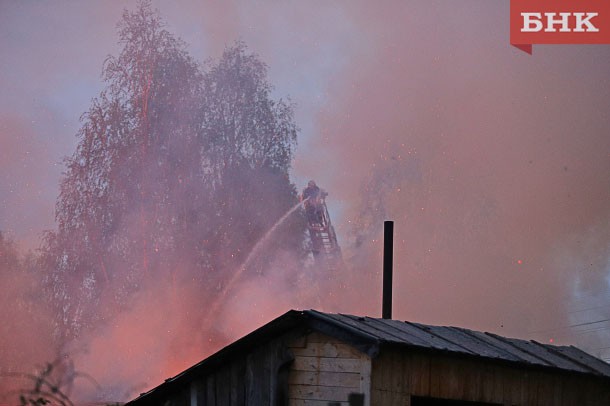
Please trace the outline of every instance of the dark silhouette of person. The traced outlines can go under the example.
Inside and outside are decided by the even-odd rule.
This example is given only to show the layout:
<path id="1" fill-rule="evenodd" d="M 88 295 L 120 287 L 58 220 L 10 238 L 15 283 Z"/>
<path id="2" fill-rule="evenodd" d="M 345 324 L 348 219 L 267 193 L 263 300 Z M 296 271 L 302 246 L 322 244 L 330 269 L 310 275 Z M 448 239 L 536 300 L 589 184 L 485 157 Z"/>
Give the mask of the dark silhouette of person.
<path id="1" fill-rule="evenodd" d="M 305 200 L 309 199 L 310 202 L 315 200 L 319 197 L 320 193 L 320 189 L 312 179 L 308 183 L 307 187 L 303 190 L 302 196 L 303 200 Z"/>
<path id="2" fill-rule="evenodd" d="M 303 191 L 302 195 L 302 199 L 304 202 L 307 217 L 310 222 L 318 223 L 323 226 L 322 205 L 320 199 L 323 193 L 313 180 L 309 180 L 307 187 Z"/>

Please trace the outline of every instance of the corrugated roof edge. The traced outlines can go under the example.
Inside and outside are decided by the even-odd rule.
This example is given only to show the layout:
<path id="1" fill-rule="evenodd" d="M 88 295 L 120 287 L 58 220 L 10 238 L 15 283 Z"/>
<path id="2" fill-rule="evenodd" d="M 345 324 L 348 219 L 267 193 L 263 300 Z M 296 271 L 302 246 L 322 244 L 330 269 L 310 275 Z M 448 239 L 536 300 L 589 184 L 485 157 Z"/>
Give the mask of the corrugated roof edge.
<path id="1" fill-rule="evenodd" d="M 435 326 L 416 323 L 340 314 L 328 314 L 322 313 L 328 321 L 342 326 L 348 321 L 351 328 L 377 338 L 379 345 L 407 346 L 433 352 L 453 353 L 457 355 L 475 357 L 505 363 L 518 364 L 536 368 L 551 369 L 610 378 L 610 366 L 601 360 L 575 347 L 562 347 L 548 344 L 544 344 L 531 340 L 509 338 L 490 333 L 483 333 L 497 343 L 502 341 L 519 361 L 511 357 L 484 355 L 486 351 L 474 352 L 468 349 L 468 343 L 461 341 L 459 337 L 453 336 L 452 331 L 466 333 L 481 344 L 496 352 L 497 347 L 486 341 L 482 341 L 476 336 L 477 332 L 463 328 L 457 327 Z M 439 342 L 433 345 L 421 345 L 391 330 L 398 325 L 408 325 L 417 331 L 424 332 L 446 344 L 448 348 L 439 348 Z"/>

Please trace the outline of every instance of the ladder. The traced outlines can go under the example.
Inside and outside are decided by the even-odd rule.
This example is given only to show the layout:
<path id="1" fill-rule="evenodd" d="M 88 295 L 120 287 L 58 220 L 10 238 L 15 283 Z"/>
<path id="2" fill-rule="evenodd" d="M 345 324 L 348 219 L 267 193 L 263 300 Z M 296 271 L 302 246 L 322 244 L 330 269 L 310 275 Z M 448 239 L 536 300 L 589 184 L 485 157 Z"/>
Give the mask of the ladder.
<path id="1" fill-rule="evenodd" d="M 334 227 L 332 226 L 324 198 L 318 202 L 320 209 L 320 216 L 316 218 L 308 218 L 308 227 L 311 240 L 312 253 L 317 266 L 325 268 L 329 270 L 335 270 L 342 266 L 343 262 L 340 247 L 338 243 Z"/>

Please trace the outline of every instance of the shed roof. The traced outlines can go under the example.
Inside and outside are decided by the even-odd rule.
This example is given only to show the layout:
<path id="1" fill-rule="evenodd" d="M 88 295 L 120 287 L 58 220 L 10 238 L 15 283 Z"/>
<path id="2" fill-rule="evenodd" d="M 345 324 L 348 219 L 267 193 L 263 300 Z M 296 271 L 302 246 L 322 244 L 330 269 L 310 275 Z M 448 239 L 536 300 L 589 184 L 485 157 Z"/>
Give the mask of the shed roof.
<path id="1" fill-rule="evenodd" d="M 403 321 L 339 314 L 328 314 L 311 310 L 302 313 L 312 318 L 321 319 L 334 326 L 350 328 L 356 333 L 375 341 L 380 345 L 391 345 L 415 347 L 446 352 L 457 353 L 469 356 L 513 362 L 601 376 L 610 377 L 610 365 L 599 359 L 573 346 L 556 346 L 535 341 L 509 338 L 490 333 L 485 333 L 457 327 L 427 325 Z"/>
<path id="2" fill-rule="evenodd" d="M 486 332 L 480 332 L 457 327 L 426 325 L 404 321 L 383 319 L 342 314 L 325 313 L 314 310 L 299 311 L 291 310 L 172 378 L 167 379 L 164 383 L 143 394 L 127 404 L 139 404 L 141 399 L 144 403 L 189 380 L 189 376 L 202 375 L 232 358 L 239 356 L 266 342 L 292 331 L 301 332 L 316 331 L 344 341 L 373 357 L 386 346 L 402 347 L 447 353 L 511 363 L 524 366 L 544 368 L 610 378 L 610 365 L 599 359 L 573 346 L 558 346 L 540 343 L 535 341 L 509 338 Z"/>

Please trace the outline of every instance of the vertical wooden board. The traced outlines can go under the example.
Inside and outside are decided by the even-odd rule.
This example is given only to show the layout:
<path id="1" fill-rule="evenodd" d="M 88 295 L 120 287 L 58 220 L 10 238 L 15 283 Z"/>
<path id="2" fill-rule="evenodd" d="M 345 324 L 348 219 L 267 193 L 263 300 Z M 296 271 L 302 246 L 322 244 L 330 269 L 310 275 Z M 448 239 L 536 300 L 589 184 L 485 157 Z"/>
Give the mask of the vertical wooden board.
<path id="1" fill-rule="evenodd" d="M 562 405 L 568 406 L 578 404 L 580 395 L 578 389 L 580 382 L 574 379 L 570 379 L 565 375 L 562 380 Z"/>
<path id="2" fill-rule="evenodd" d="M 597 401 L 599 405 L 600 404 L 606 405 L 610 405 L 610 380 L 606 379 L 602 380 L 602 379 L 597 380 L 597 378 L 593 383 L 593 388 L 591 392 L 593 399 Z"/>
<path id="3" fill-rule="evenodd" d="M 377 382 L 377 388 L 382 391 L 387 391 L 388 387 L 389 375 L 390 375 L 388 366 L 389 364 L 390 358 L 387 353 L 383 352 L 378 358 L 374 360 L 376 364 L 375 378 Z"/>
<path id="4" fill-rule="evenodd" d="M 461 371 L 460 372 L 462 376 L 460 378 L 464 386 L 461 391 L 465 399 L 472 401 L 481 401 L 485 395 L 484 381 L 485 379 L 485 371 L 484 366 L 479 365 L 468 360 L 470 362 L 465 362 Z"/>
<path id="5" fill-rule="evenodd" d="M 189 406 L 191 403 L 191 390 L 190 385 L 184 385 L 180 390 L 177 405 L 180 406 Z"/>
<path id="6" fill-rule="evenodd" d="M 579 399 L 580 404 L 585 405 L 586 405 L 587 391 L 586 386 L 587 388 L 587 383 L 585 378 L 579 377 L 575 390 Z"/>
<path id="7" fill-rule="evenodd" d="M 419 356 L 420 360 L 420 364 L 421 370 L 419 371 L 420 377 L 420 383 L 422 388 L 421 392 L 426 394 L 426 396 L 431 396 L 432 391 L 431 388 L 432 384 L 431 379 L 432 369 L 431 362 L 430 358 L 422 355 L 423 356 Z"/>
<path id="8" fill-rule="evenodd" d="M 408 355 L 407 368 L 407 374 L 409 378 L 409 386 L 411 389 L 411 394 L 423 396 L 427 396 L 429 390 L 424 390 L 423 387 L 424 386 L 422 381 L 424 381 L 423 375 L 426 375 L 426 381 L 428 373 L 424 373 L 423 368 L 424 363 L 421 357 L 417 356 L 417 354 L 412 353 Z"/>
<path id="9" fill-rule="evenodd" d="M 261 400 L 263 405 L 271 405 L 271 399 L 273 399 L 275 395 L 275 372 L 276 374 L 275 365 L 275 359 L 268 357 L 263 357 L 263 378 L 261 392 L 262 390 L 262 395 Z"/>
<path id="10" fill-rule="evenodd" d="M 207 399 L 207 391 L 206 393 L 207 385 L 207 377 L 204 377 L 199 380 L 197 387 L 197 406 L 208 406 Z"/>
<path id="11" fill-rule="evenodd" d="M 231 391 L 231 384 L 230 365 L 219 370 L 216 375 L 215 385 L 216 387 L 216 406 L 229 406 L 231 399 L 230 395 Z"/>
<path id="12" fill-rule="evenodd" d="M 502 403 L 505 405 L 511 405 L 515 403 L 511 401 L 512 397 L 512 392 L 516 383 L 515 384 L 515 379 L 511 369 L 507 368 L 506 369 L 503 374 L 504 380 L 503 390 L 502 397 Z"/>
<path id="13" fill-rule="evenodd" d="M 502 404 L 504 397 L 504 386 L 506 382 L 506 376 L 507 368 L 497 366 L 499 367 L 494 368 L 494 372 L 493 383 L 494 387 L 493 392 L 492 403 L 497 403 Z"/>
<path id="14" fill-rule="evenodd" d="M 504 379 L 502 387 L 502 399 L 499 403 L 506 405 L 511 405 L 515 403 L 513 401 L 512 403 L 513 393 L 517 384 L 515 375 L 512 368 L 508 368 L 504 367 L 502 370 L 502 378 Z"/>
<path id="15" fill-rule="evenodd" d="M 599 398 L 602 400 L 600 403 L 606 405 L 610 405 L 610 380 L 606 378 L 604 379 L 600 379 L 598 383 Z"/>
<path id="16" fill-rule="evenodd" d="M 459 382 L 456 389 L 456 393 L 464 399 L 473 400 L 471 392 L 477 393 L 478 389 L 478 385 L 476 381 L 477 377 L 474 373 L 477 369 L 470 360 L 460 359 L 456 363 L 456 367 L 454 371 L 455 375 L 454 379 L 458 380 Z"/>
<path id="17" fill-rule="evenodd" d="M 581 378 L 578 390 L 579 388 L 579 401 L 580 405 L 586 406 L 590 406 L 591 405 L 590 401 L 591 401 L 589 381 L 585 379 Z"/>
<path id="18" fill-rule="evenodd" d="M 603 394 L 603 390 L 600 383 L 597 379 L 587 379 L 585 383 L 581 387 L 584 391 L 586 395 L 586 399 L 585 403 L 587 406 L 608 405 L 604 398 Z M 605 383 L 606 389 L 610 386 L 609 383 Z"/>
<path id="19" fill-rule="evenodd" d="M 410 382 L 408 374 L 408 359 L 407 355 L 404 351 L 401 352 L 399 357 L 401 365 L 400 370 L 401 375 L 400 378 L 400 382 L 399 391 L 404 394 L 410 393 Z"/>
<path id="20" fill-rule="evenodd" d="M 539 387 L 539 398 L 544 395 L 544 399 L 543 401 L 545 405 L 556 405 L 555 398 L 554 400 L 555 394 L 555 386 L 554 382 L 556 377 L 554 373 L 544 373 L 544 379 L 542 383 Z"/>
<path id="21" fill-rule="evenodd" d="M 390 391 L 397 394 L 400 394 L 402 390 L 404 377 L 404 364 L 402 358 L 403 358 L 400 352 L 392 353 L 391 366 L 390 387 Z"/>
<path id="22" fill-rule="evenodd" d="M 365 395 L 364 404 L 368 406 L 374 404 L 384 405 L 382 398 L 383 392 L 387 391 L 391 376 L 391 372 L 389 368 L 392 353 L 388 351 L 384 351 L 377 357 L 373 359 L 364 354 L 361 355 L 361 360 L 360 383 L 359 389 L 361 393 Z"/>
<path id="23" fill-rule="evenodd" d="M 238 360 L 233 362 L 231 366 L 231 374 L 230 378 L 231 384 L 231 391 L 230 395 L 231 399 L 231 406 L 245 406 L 245 362 L 242 360 Z"/>
<path id="24" fill-rule="evenodd" d="M 370 406 L 385 406 L 384 387 L 383 373 L 385 369 L 386 353 L 382 352 L 379 356 L 375 358 L 370 360 L 371 370 L 370 382 L 371 387 L 370 398 Z"/>
<path id="25" fill-rule="evenodd" d="M 477 402 L 483 399 L 485 395 L 485 386 L 484 388 L 485 380 L 485 371 L 481 368 L 471 368 L 472 373 L 473 371 L 475 387 L 473 387 Z"/>
<path id="26" fill-rule="evenodd" d="M 472 368 L 469 362 L 456 358 L 451 360 L 447 364 L 447 373 L 445 377 L 446 383 L 445 385 L 448 389 L 448 391 L 452 397 L 464 399 L 467 391 L 466 388 L 468 381 L 466 380 L 468 371 Z"/>
<path id="27" fill-rule="evenodd" d="M 392 357 L 390 353 L 386 353 L 384 357 L 383 362 L 383 368 L 381 372 L 381 376 L 382 382 L 381 389 L 385 392 L 391 391 L 392 368 Z"/>
<path id="28" fill-rule="evenodd" d="M 377 389 L 373 389 L 371 392 L 371 406 L 382 406 L 383 404 L 381 401 L 381 391 Z"/>
<path id="29" fill-rule="evenodd" d="M 410 395 L 409 395 L 405 393 L 400 393 L 399 396 L 398 400 L 400 406 L 410 405 Z"/>
<path id="30" fill-rule="evenodd" d="M 553 389 L 553 405 L 557 405 L 560 406 L 563 404 L 562 401 L 562 382 L 561 375 L 558 374 L 553 377 L 553 383 L 552 381 Z"/>
<path id="31" fill-rule="evenodd" d="M 409 399 L 408 389 L 408 381 L 409 379 L 405 371 L 406 371 L 405 358 L 404 353 L 398 352 L 392 354 L 391 371 L 392 369 L 390 388 L 391 403 L 388 403 L 392 406 L 404 406 L 406 401 Z"/>
<path id="32" fill-rule="evenodd" d="M 249 354 L 246 363 L 246 404 L 253 405 L 262 405 L 269 404 L 270 378 L 269 361 L 265 358 L 266 353 L 263 348 Z"/>
<path id="33" fill-rule="evenodd" d="M 516 369 L 510 369 L 508 373 L 509 378 L 508 383 L 505 387 L 504 394 L 505 392 L 504 400 L 505 404 L 515 405 L 516 404 L 523 405 L 523 395 L 524 391 L 523 384 L 523 377 L 522 379 L 523 372 Z"/>
<path id="34" fill-rule="evenodd" d="M 396 382 L 396 390 L 400 393 L 404 394 L 409 392 L 409 380 L 407 372 L 407 367 L 406 354 L 403 352 L 401 352 L 396 354 L 398 364 L 397 375 L 395 378 Z"/>
<path id="35" fill-rule="evenodd" d="M 254 380 L 253 384 L 256 385 L 256 398 L 260 405 L 268 404 L 267 401 L 269 397 L 271 378 L 269 374 L 269 362 L 265 356 L 265 352 L 259 349 L 253 358 L 254 362 L 252 366 L 254 373 Z"/>
<path id="36" fill-rule="evenodd" d="M 431 381 L 431 365 L 429 357 L 421 354 L 412 353 L 408 365 L 409 385 L 411 388 L 411 393 L 418 396 L 430 396 L 431 390 L 430 391 Z"/>
<path id="37" fill-rule="evenodd" d="M 421 377 L 417 380 L 416 373 L 421 374 L 421 367 L 419 364 L 419 360 L 416 355 L 411 352 L 405 355 L 405 379 L 408 379 L 409 394 L 415 394 L 420 395 L 422 391 L 421 388 Z"/>
<path id="38" fill-rule="evenodd" d="M 189 405 L 192 406 L 198 406 L 199 402 L 198 398 L 199 386 L 199 382 L 195 380 L 192 380 L 189 385 Z"/>
<path id="39" fill-rule="evenodd" d="M 214 374 L 209 374 L 206 380 L 206 405 L 209 406 L 216 406 L 215 388 L 216 388 L 215 382 L 216 378 Z"/>
<path id="40" fill-rule="evenodd" d="M 254 360 L 253 359 L 253 355 L 249 354 L 246 358 L 245 384 L 245 405 L 255 405 L 257 401 L 256 397 L 257 393 L 256 389 L 258 386 L 256 383 L 256 373 L 257 371 L 253 369 Z"/>
<path id="41" fill-rule="evenodd" d="M 472 401 L 476 401 L 480 399 L 482 395 L 481 376 L 481 372 L 479 368 L 472 364 L 472 362 L 466 362 L 464 361 L 458 373 L 460 374 L 460 378 L 462 381 L 462 387 L 461 392 L 463 397 L 468 400 Z"/>
<path id="42" fill-rule="evenodd" d="M 545 406 L 553 406 L 552 400 L 553 394 L 552 386 L 551 381 L 552 377 L 550 373 L 542 372 L 537 372 L 537 386 L 536 388 L 538 405 Z"/>
<path id="43" fill-rule="evenodd" d="M 380 393 L 381 405 L 385 406 L 389 405 L 389 393 L 385 390 L 381 390 Z"/>
<path id="44" fill-rule="evenodd" d="M 537 390 L 538 382 L 537 377 L 532 371 L 528 371 L 526 376 L 527 376 L 524 387 L 526 391 L 526 403 L 524 404 L 531 405 L 537 405 Z"/>
<path id="45" fill-rule="evenodd" d="M 439 362 L 439 358 L 433 355 L 430 359 L 430 397 L 439 397 L 441 389 L 441 378 L 440 374 L 442 369 L 442 367 Z"/>
<path id="46" fill-rule="evenodd" d="M 454 395 L 451 392 L 452 388 L 450 388 L 447 384 L 451 373 L 450 369 L 452 366 L 451 362 L 448 362 L 445 357 L 435 357 L 434 361 L 435 369 L 434 373 L 435 375 L 435 396 L 441 398 L 450 398 Z"/>
<path id="47" fill-rule="evenodd" d="M 396 387 L 397 385 L 397 377 L 400 361 L 397 353 L 392 352 L 388 354 L 388 358 L 386 363 L 387 377 L 386 385 L 385 390 L 387 400 L 384 405 L 391 406 L 399 406 L 399 394 Z"/>
<path id="48" fill-rule="evenodd" d="M 491 402 L 494 396 L 494 371 L 493 367 L 488 364 L 482 362 L 480 363 L 481 377 L 481 383 L 482 391 L 481 398 L 478 400 L 485 402 Z"/>
<path id="49" fill-rule="evenodd" d="M 600 404 L 610 405 L 610 383 L 608 379 L 604 379 L 599 381 L 599 396 L 601 400 Z"/>
<path id="50" fill-rule="evenodd" d="M 509 378 L 506 383 L 504 389 L 504 393 L 503 400 L 505 405 L 521 405 L 520 401 L 521 399 L 521 380 L 520 376 L 516 370 L 511 369 L 508 375 Z"/>
<path id="51" fill-rule="evenodd" d="M 400 394 L 392 391 L 388 392 L 388 401 L 387 405 L 390 406 L 403 406 L 401 405 L 400 404 Z"/>
<path id="52" fill-rule="evenodd" d="M 371 402 L 371 389 L 372 359 L 364 354 L 361 357 L 362 362 L 361 364 L 360 379 L 359 392 L 364 394 L 364 406 L 370 406 Z"/>
<path id="53" fill-rule="evenodd" d="M 385 379 L 384 388 L 385 391 L 391 394 L 394 390 L 393 384 L 394 385 L 396 362 L 396 358 L 394 353 L 391 352 L 387 354 L 385 363 L 384 374 L 384 381 Z M 390 394 L 388 399 L 389 403 L 390 406 L 392 401 L 392 396 Z"/>
<path id="54" fill-rule="evenodd" d="M 433 386 L 431 386 L 431 396 L 441 398 L 456 398 L 457 394 L 462 392 L 460 385 L 462 379 L 456 379 L 456 368 L 459 361 L 450 357 L 436 355 L 432 357 L 431 382 Z"/>
<path id="55" fill-rule="evenodd" d="M 383 354 L 371 360 L 372 367 L 371 365 L 371 386 L 372 390 L 382 390 L 382 383 L 381 376 L 383 369 Z"/>
<path id="56" fill-rule="evenodd" d="M 402 406 L 402 404 L 401 402 L 403 397 L 402 394 L 395 392 L 388 392 L 391 398 L 390 403 L 387 403 L 391 406 Z"/>
<path id="57" fill-rule="evenodd" d="M 553 381 L 554 377 L 552 373 L 538 373 L 537 397 L 538 401 L 538 405 L 543 406 L 553 406 L 557 404 L 554 401 L 554 394 Z"/>
<path id="58" fill-rule="evenodd" d="M 527 396 L 528 386 L 527 387 L 528 376 L 527 372 L 523 371 L 517 371 L 518 377 L 517 386 L 518 390 L 515 395 L 516 396 L 514 400 L 515 403 L 521 405 L 526 405 L 527 400 Z"/>

